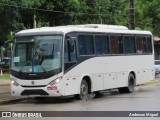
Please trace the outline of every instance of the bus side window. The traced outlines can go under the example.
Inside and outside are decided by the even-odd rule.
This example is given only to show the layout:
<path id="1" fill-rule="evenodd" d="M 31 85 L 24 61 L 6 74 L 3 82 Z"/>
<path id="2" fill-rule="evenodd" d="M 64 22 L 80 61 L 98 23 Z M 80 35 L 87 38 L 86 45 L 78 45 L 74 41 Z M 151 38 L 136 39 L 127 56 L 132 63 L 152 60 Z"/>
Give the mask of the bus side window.
<path id="1" fill-rule="evenodd" d="M 122 36 L 116 35 L 111 35 L 110 38 L 110 47 L 111 51 L 110 49 L 111 53 L 112 54 L 122 54 L 123 52 L 123 45 Z"/>
<path id="2" fill-rule="evenodd" d="M 151 37 L 147 37 L 147 51 L 148 53 L 152 53 L 152 41 Z"/>
<path id="3" fill-rule="evenodd" d="M 95 37 L 96 51 L 97 56 L 98 55 L 109 54 L 109 41 L 108 36 L 102 35 L 95 35 L 94 39 Z"/>
<path id="4" fill-rule="evenodd" d="M 147 45 L 146 41 L 146 37 L 142 36 L 136 36 L 136 40 L 137 52 L 139 54 L 147 53 L 147 46 L 145 45 Z"/>
<path id="5" fill-rule="evenodd" d="M 132 54 L 136 53 L 136 48 L 135 41 L 135 37 L 133 36 L 124 36 L 123 38 L 124 52 L 126 54 Z"/>

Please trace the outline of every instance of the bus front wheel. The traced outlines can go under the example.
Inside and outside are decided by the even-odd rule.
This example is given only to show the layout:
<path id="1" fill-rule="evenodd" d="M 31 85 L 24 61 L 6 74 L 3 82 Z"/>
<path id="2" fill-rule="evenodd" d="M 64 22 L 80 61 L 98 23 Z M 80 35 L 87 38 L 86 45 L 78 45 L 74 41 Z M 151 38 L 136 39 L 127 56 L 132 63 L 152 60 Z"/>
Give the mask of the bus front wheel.
<path id="1" fill-rule="evenodd" d="M 75 94 L 76 99 L 81 100 L 87 100 L 88 99 L 89 91 L 88 84 L 84 78 L 81 83 L 80 90 L 80 94 L 76 95 Z"/>
<path id="2" fill-rule="evenodd" d="M 126 87 L 118 88 L 118 89 L 120 93 L 130 93 L 134 92 L 135 86 L 135 78 L 133 74 L 131 72 L 128 77 L 128 86 Z"/>

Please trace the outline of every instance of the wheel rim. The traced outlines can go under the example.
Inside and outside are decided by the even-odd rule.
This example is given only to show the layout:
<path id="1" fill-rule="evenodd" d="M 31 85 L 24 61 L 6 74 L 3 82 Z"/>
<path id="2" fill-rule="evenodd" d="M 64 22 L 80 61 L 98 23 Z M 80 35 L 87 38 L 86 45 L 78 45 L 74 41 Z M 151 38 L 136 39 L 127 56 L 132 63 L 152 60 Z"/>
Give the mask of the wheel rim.
<path id="1" fill-rule="evenodd" d="M 86 84 L 82 84 L 81 87 L 81 93 L 80 94 L 82 99 L 85 100 L 87 99 L 88 93 L 88 88 Z"/>
<path id="2" fill-rule="evenodd" d="M 132 76 L 130 79 L 129 85 L 129 89 L 131 92 L 134 91 L 135 86 L 134 82 L 134 78 Z"/>

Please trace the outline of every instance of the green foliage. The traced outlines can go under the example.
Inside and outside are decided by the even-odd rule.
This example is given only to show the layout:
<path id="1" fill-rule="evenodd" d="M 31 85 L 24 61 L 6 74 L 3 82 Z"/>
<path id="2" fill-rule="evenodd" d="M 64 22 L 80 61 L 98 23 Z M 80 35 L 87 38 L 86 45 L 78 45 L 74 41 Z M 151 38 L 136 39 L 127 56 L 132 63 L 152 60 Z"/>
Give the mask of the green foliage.
<path id="1" fill-rule="evenodd" d="M 13 33 L 9 33 L 8 35 L 7 33 L 7 40 L 12 40 L 14 37 Z"/>
<path id="2" fill-rule="evenodd" d="M 0 16 L 1 20 L 0 25 L 0 37 L 6 38 L 11 31 L 24 29 L 33 28 L 33 16 L 36 15 L 37 25 L 38 27 L 47 26 L 54 26 L 72 24 L 87 24 L 91 23 L 100 24 L 100 23 L 107 24 L 113 24 L 129 26 L 128 20 L 129 10 L 129 0 L 0 0 Z M 153 1 L 151 0 L 135 0 L 135 17 L 136 29 L 146 30 L 150 30 L 152 32 L 156 35 L 158 35 L 160 30 L 160 10 L 159 3 L 160 5 L 160 0 Z"/>
<path id="3" fill-rule="evenodd" d="M 10 79 L 10 74 L 8 73 L 4 73 L 6 74 L 0 75 L 0 80 L 3 79 L 3 80 L 6 79 L 6 80 Z"/>
<path id="4" fill-rule="evenodd" d="M 0 25 L 0 36 L 3 36 L 3 38 L 6 38 L 8 33 L 9 34 L 12 31 L 24 29 L 28 24 L 28 21 L 26 24 L 23 20 L 26 16 L 26 10 L 28 13 L 27 9 L 24 8 L 27 7 L 32 7 L 39 6 L 41 1 L 44 1 L 42 0 L 16 0 L 18 1 L 12 0 L 1 0 L 0 3 L 3 3 L 1 4 L 0 5 L 0 16 L 1 20 Z M 32 14 L 27 14 L 29 15 L 28 18 L 30 18 Z M 16 6 L 20 6 L 23 8 L 18 7 Z"/>
<path id="5" fill-rule="evenodd" d="M 159 30 L 160 32 L 160 7 L 159 9 L 160 0 L 153 1 L 151 0 L 136 0 L 135 6 L 136 12 L 136 26 L 137 26 L 143 30 L 148 30 L 152 31 L 154 35 L 160 35 Z"/>

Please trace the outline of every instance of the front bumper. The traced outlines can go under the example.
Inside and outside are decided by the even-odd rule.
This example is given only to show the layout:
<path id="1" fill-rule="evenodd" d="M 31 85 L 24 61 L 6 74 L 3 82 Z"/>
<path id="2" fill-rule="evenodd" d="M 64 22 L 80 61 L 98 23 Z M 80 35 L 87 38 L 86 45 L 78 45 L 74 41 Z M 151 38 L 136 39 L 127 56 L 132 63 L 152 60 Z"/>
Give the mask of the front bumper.
<path id="1" fill-rule="evenodd" d="M 17 86 L 15 86 L 11 84 L 11 92 L 12 96 L 46 96 L 50 97 L 48 96 L 52 97 L 51 96 L 53 97 L 64 96 L 64 91 L 61 89 L 60 88 L 62 87 L 58 86 L 50 86 L 48 85 L 44 87 L 33 87 L 35 86 L 31 87 L 22 87 L 21 85 Z M 52 88 L 54 87 L 57 89 L 49 89 L 47 88 Z"/>

